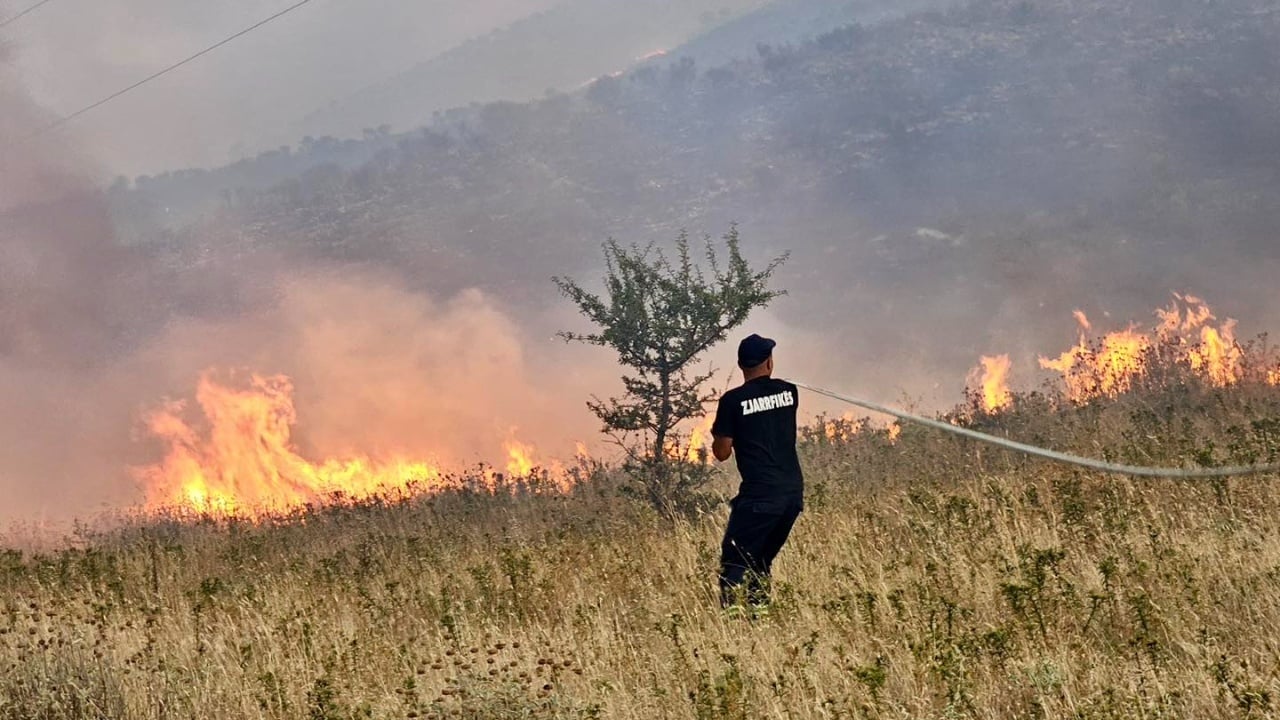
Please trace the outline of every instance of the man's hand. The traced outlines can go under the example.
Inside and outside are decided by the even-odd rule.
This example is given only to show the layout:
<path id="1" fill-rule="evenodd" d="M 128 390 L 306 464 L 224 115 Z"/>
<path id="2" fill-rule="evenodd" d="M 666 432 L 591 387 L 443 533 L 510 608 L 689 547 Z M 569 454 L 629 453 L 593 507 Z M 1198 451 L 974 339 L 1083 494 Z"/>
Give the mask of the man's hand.
<path id="1" fill-rule="evenodd" d="M 712 447 L 713 454 L 717 461 L 723 462 L 727 460 L 732 456 L 733 450 L 733 439 L 730 437 L 714 437 Z"/>

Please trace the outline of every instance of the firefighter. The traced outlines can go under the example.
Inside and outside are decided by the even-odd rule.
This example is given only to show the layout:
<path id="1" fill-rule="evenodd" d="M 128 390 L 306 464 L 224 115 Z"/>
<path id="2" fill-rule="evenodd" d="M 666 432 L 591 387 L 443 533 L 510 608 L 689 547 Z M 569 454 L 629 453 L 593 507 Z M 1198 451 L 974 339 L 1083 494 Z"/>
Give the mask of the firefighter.
<path id="1" fill-rule="evenodd" d="M 721 548 L 720 591 L 723 608 L 752 608 L 758 612 L 768 607 L 771 565 L 785 543 L 803 507 L 803 477 L 796 448 L 798 395 L 797 386 L 773 377 L 775 341 L 754 334 L 742 340 L 738 348 L 738 364 L 744 375 L 744 384 L 727 392 L 720 400 L 712 429 L 714 457 L 721 463 L 736 455 L 741 482 L 738 494 L 730 503 L 731 511 Z"/>

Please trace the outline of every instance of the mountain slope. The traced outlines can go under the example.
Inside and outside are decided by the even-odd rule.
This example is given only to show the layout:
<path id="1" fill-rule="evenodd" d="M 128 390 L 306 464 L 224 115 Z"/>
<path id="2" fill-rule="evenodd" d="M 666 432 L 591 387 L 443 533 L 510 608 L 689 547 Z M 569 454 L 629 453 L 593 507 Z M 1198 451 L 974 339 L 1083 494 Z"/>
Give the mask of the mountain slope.
<path id="1" fill-rule="evenodd" d="M 647 54 L 679 44 L 697 34 L 761 5 L 763 0 L 572 0 L 559 6 L 469 42 L 418 65 L 386 81 L 337 100 L 307 115 L 295 125 L 296 135 L 346 135 L 387 124 L 401 130 L 428 123 L 433 112 L 476 102 L 533 99 L 552 89 L 571 90 L 602 74 L 624 69 Z"/>
<path id="2" fill-rule="evenodd" d="M 430 128 L 390 139 L 395 144 L 358 169 L 320 168 L 265 193 L 233 194 L 220 218 L 187 236 L 218 248 L 223 235 L 307 257 L 385 263 L 436 289 L 483 285 L 524 306 L 556 302 L 548 276 L 594 270 L 597 243 L 608 235 L 639 241 L 670 238 L 680 227 L 718 232 L 740 220 L 753 253 L 795 252 L 782 283 L 799 288 L 784 305 L 785 319 L 846 365 L 877 367 L 885 344 L 911 351 L 919 375 L 959 371 L 993 344 L 1028 343 L 1081 304 L 1134 317 L 1159 304 L 1170 289 L 1195 292 L 1232 307 L 1255 308 L 1260 323 L 1270 307 L 1265 290 L 1278 259 L 1272 231 L 1280 217 L 1280 99 L 1272 79 L 1280 75 L 1280 13 L 1263 0 L 1205 4 L 1134 0 L 1122 6 L 1096 0 L 1036 4 L 1011 0 L 980 0 L 965 7 L 834 31 L 801 45 L 759 48 L 754 56 L 706 70 L 690 59 L 600 79 L 583 91 L 526 104 L 498 103 L 444 112 Z"/>
<path id="3" fill-rule="evenodd" d="M 770 45 L 804 43 L 841 27 L 856 24 L 872 25 L 923 10 L 941 8 L 956 4 L 959 0 L 775 0 L 769 4 L 712 30 L 671 51 L 667 56 L 675 59 L 687 57 L 706 67 L 718 66 L 752 56 L 761 44 Z"/>

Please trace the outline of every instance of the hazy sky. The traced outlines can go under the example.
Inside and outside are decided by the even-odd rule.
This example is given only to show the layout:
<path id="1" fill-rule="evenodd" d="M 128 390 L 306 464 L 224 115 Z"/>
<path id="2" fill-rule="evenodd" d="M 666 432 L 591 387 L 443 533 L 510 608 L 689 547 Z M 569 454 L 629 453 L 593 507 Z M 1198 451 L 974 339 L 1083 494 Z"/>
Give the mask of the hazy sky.
<path id="1" fill-rule="evenodd" d="M 559 4 L 561 0 L 316 0 L 304 7 L 167 76 L 86 116 L 60 132 L 86 150 L 101 168 L 102 175 L 135 174 L 185 166 L 221 164 L 268 146 L 296 141 L 281 131 L 289 122 L 331 100 L 392 75 L 475 36 Z M 55 0 L 0 32 L 0 41 L 9 47 L 27 90 L 51 116 L 64 115 L 293 4 L 292 0 Z M 0 15 L 5 17 L 31 4 L 30 0 L 0 0 Z"/>

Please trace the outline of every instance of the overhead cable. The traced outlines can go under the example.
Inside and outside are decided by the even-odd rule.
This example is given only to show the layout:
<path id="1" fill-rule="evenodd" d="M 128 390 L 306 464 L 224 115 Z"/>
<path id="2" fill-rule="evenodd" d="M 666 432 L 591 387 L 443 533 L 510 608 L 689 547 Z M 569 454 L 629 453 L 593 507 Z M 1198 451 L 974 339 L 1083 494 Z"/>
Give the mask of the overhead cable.
<path id="1" fill-rule="evenodd" d="M 29 7 L 6 19 L 0 21 L 0 30 L 15 22 L 54 0 L 42 0 Z"/>
<path id="2" fill-rule="evenodd" d="M 294 4 L 192 55 L 170 65 L 132 84 L 82 108 L 51 122 L 25 138 L 30 140 L 53 131 L 94 110 L 116 99 L 188 64 L 274 21 L 312 2 L 312 0 L 301 0 Z"/>

